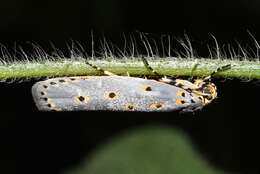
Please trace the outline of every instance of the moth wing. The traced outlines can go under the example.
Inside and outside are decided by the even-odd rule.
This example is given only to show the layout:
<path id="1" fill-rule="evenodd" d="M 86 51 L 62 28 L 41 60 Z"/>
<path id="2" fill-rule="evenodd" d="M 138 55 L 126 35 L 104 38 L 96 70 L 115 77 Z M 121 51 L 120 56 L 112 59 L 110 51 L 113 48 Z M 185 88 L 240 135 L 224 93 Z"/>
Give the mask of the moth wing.
<path id="1" fill-rule="evenodd" d="M 63 78 L 56 78 L 50 79 L 43 81 L 38 82 L 32 86 L 32 95 L 38 109 L 44 111 L 67 111 L 82 110 L 84 109 L 84 105 L 87 101 L 88 99 L 85 92 L 82 87 L 82 83 L 84 80 L 80 78 L 74 77 L 68 78 L 70 77 L 67 77 Z"/>
<path id="2" fill-rule="evenodd" d="M 100 77 L 78 78 L 71 80 L 73 78 L 56 78 L 36 83 L 32 88 L 33 97 L 39 110 L 49 111 L 52 110 L 73 111 L 78 110 L 98 110 L 121 111 L 125 111 L 129 110 L 150 112 L 148 111 L 173 111 L 177 110 L 190 111 L 196 110 L 201 108 L 202 104 L 199 99 L 188 92 L 180 88 L 167 84 L 152 80 L 148 80 L 139 78 L 116 76 L 102 76 Z"/>
<path id="3" fill-rule="evenodd" d="M 128 91 L 128 98 L 125 98 L 126 101 L 131 102 L 131 101 L 137 105 L 136 110 L 141 111 L 172 111 L 179 110 L 185 112 L 190 112 L 203 108 L 201 100 L 197 98 L 197 97 L 181 88 L 153 80 L 147 80 L 139 78 L 129 78 L 127 83 Z"/>

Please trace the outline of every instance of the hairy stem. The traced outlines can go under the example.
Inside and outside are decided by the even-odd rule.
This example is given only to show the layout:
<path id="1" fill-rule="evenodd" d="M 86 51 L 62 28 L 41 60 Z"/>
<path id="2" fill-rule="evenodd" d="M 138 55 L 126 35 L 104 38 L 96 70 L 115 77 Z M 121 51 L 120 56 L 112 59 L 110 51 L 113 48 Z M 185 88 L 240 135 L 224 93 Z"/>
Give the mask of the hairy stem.
<path id="1" fill-rule="evenodd" d="M 162 75 L 183 76 L 206 76 L 219 67 L 227 64 L 231 64 L 231 68 L 222 72 L 217 73 L 215 77 L 249 78 L 260 78 L 260 63 L 257 61 L 243 61 L 224 59 L 226 60 L 214 59 L 176 58 L 171 57 L 172 58 L 148 58 L 148 61 L 151 66 Z M 59 76 L 98 75 L 103 75 L 98 72 L 86 64 L 84 58 L 76 58 L 72 59 L 65 59 L 37 62 L 16 62 L 8 64 L 0 64 L 0 80 L 11 79 L 36 78 L 42 77 Z M 132 76 L 151 75 L 144 66 L 140 58 L 136 57 L 135 58 L 123 59 L 110 58 L 102 59 L 95 59 L 89 60 L 91 63 L 101 67 L 106 70 L 119 75 L 127 75 L 127 71 Z"/>

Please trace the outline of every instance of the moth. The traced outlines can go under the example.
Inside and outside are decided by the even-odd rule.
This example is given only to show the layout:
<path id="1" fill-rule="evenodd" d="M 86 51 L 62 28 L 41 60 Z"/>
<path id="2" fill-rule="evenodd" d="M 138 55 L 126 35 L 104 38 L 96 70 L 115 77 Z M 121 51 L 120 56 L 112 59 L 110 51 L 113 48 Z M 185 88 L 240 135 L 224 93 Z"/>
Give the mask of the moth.
<path id="1" fill-rule="evenodd" d="M 162 75 L 157 72 L 151 67 L 146 59 L 142 57 L 143 62 L 146 69 L 157 77 L 154 79 L 150 79 L 127 76 L 119 76 L 94 65 L 86 61 L 85 63 L 98 71 L 102 72 L 105 76 L 84 76 L 68 77 L 54 78 L 38 82 L 32 86 L 32 95 L 38 109 L 42 111 L 122 111 L 159 112 L 169 112 L 173 111 L 192 112 L 199 110 L 213 101 L 217 96 L 217 87 L 212 83 L 210 81 L 214 74 L 231 66 L 230 64 L 220 67 L 214 71 L 208 76 L 204 78 L 197 79 L 192 82 L 181 79 L 173 79 L 167 76 Z"/>

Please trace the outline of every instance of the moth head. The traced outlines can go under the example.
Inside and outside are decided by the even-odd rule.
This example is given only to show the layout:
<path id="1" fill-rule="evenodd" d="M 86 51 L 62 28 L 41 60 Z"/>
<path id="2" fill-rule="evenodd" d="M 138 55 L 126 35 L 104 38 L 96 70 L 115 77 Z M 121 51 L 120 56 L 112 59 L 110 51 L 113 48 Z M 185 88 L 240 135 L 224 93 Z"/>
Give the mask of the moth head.
<path id="1" fill-rule="evenodd" d="M 192 90 L 192 91 L 195 95 L 202 100 L 202 104 L 205 105 L 206 105 L 212 102 L 217 96 L 217 90 L 216 86 L 212 83 L 208 81 L 204 81 L 204 79 L 199 79 L 195 80 L 194 84 L 200 88 L 196 89 Z"/>
<path id="2" fill-rule="evenodd" d="M 198 87 L 197 88 L 192 90 L 192 92 L 196 95 L 202 100 L 202 104 L 205 105 L 206 105 L 212 102 L 217 96 L 217 90 L 216 86 L 212 83 L 210 82 L 212 77 L 217 73 L 226 69 L 227 69 L 231 68 L 231 64 L 228 64 L 218 68 L 215 70 L 208 76 L 204 78 L 195 80 L 194 85 Z"/>

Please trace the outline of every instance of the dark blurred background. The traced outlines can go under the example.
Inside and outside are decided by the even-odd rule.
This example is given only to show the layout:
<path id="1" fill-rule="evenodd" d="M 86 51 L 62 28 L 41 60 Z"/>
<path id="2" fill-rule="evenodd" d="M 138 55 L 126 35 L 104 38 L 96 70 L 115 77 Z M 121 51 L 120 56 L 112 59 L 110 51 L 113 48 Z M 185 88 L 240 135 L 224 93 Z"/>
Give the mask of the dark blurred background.
<path id="1" fill-rule="evenodd" d="M 114 44 L 123 40 L 122 34 L 128 35 L 138 31 L 154 34 L 159 36 L 168 34 L 174 37 L 183 37 L 184 32 L 199 42 L 211 40 L 209 34 L 213 34 L 217 38 L 220 43 L 231 43 L 235 40 L 248 43 L 252 41 L 247 32 L 248 29 L 257 39 L 260 25 L 258 21 L 260 13 L 258 9 L 260 5 L 258 1 L 254 0 L 248 1 L 244 0 L 232 1 L 219 0 L 217 1 L 193 1 L 189 0 L 177 1 L 157 1 L 153 0 L 145 1 L 135 0 L 129 1 L 111 0 L 61 1 L 57 0 L 53 1 L 33 1 L 25 0 L 21 1 L 13 0 L 1 1 L 0 12 L 1 25 L 0 27 L 1 43 L 7 46 L 15 44 L 13 43 L 22 44 L 26 41 L 35 42 L 46 48 L 46 43 L 53 42 L 57 48 L 64 48 L 65 43 L 71 39 L 82 42 L 88 45 L 91 35 L 92 30 L 95 37 L 100 39 L 104 36 L 112 40 Z"/>
<path id="2" fill-rule="evenodd" d="M 229 172 L 240 173 L 260 173 L 258 159 L 260 154 L 258 139 L 259 127 L 258 123 L 259 109 L 259 80 L 214 79 L 214 83 L 218 86 L 219 98 L 212 104 L 194 115 L 179 115 L 175 113 L 153 114 L 141 113 L 135 114 L 127 113 L 83 112 L 61 113 L 41 113 L 37 111 L 31 97 L 31 87 L 36 80 L 19 83 L 0 83 L 1 94 L 0 147 L 1 173 L 57 173 L 64 169 L 76 166 L 97 147 L 122 131 L 128 129 L 132 129 L 139 125 L 156 124 L 168 125 L 180 128 L 189 135 L 194 147 L 211 165 Z M 134 0 L 128 1 L 111 0 L 59 1 L 8 0 L 0 2 L 0 42 L 10 50 L 16 45 L 26 46 L 27 42 L 34 42 L 40 45 L 48 52 L 51 48 L 50 42 L 66 53 L 68 41 L 73 40 L 79 41 L 88 51 L 91 46 L 91 30 L 96 38 L 101 40 L 104 36 L 119 46 L 123 41 L 123 34 L 130 35 L 138 31 L 145 32 L 155 37 L 160 37 L 164 34 L 182 38 L 184 33 L 188 34 L 195 42 L 194 48 L 202 51 L 197 54 L 208 56 L 208 51 L 200 46 L 213 42 L 210 34 L 214 35 L 221 45 L 228 43 L 232 45 L 236 40 L 243 44 L 254 44 L 247 31 L 248 29 L 258 41 L 260 25 L 260 2 L 255 0 L 205 1 L 193 1 L 189 0 L 177 1 Z"/>

